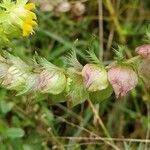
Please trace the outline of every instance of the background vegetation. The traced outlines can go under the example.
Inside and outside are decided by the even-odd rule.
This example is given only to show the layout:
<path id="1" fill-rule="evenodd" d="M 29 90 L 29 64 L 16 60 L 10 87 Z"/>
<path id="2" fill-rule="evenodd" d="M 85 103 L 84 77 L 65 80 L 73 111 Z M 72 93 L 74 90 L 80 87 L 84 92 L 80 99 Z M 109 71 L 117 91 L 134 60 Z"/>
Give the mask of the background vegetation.
<path id="1" fill-rule="evenodd" d="M 117 100 L 114 94 L 105 101 L 101 101 L 97 104 L 93 104 L 89 101 L 72 108 L 69 107 L 67 103 L 57 103 L 51 95 L 41 95 L 37 97 L 32 95 L 24 96 L 18 96 L 12 91 L 7 91 L 1 87 L 0 92 L 0 150 L 47 150 L 51 149 L 66 150 L 105 150 L 109 149 L 134 150 L 150 150 L 150 116 L 149 99 L 146 98 L 143 88 L 140 84 L 128 96 L 123 99 Z M 123 46 L 127 59 L 135 55 L 134 48 L 147 42 L 145 39 L 146 31 L 150 22 L 150 0 L 103 0 L 103 4 L 100 0 L 68 0 L 71 9 L 64 12 L 58 6 L 66 0 L 43 0 L 35 1 L 38 7 L 36 11 L 38 18 L 38 27 L 36 30 L 36 34 L 28 38 L 13 41 L 15 45 L 12 52 L 15 55 L 19 56 L 28 63 L 32 62 L 32 58 L 35 52 L 44 57 L 48 60 L 61 67 L 67 66 L 65 59 L 66 54 L 73 48 L 76 50 L 79 59 L 83 65 L 87 63 L 86 56 L 86 50 L 93 49 L 99 58 L 103 58 L 104 63 L 107 64 L 113 61 L 114 53 L 113 48 L 117 48 L 118 45 Z M 77 2 L 79 7 L 75 7 Z"/>

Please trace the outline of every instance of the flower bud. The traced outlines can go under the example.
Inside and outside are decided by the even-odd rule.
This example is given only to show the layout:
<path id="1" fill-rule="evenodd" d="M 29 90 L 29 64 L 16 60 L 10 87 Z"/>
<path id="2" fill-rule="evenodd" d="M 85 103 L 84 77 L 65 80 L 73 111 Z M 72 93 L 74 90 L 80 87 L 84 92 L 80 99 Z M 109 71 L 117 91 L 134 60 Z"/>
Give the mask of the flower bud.
<path id="1" fill-rule="evenodd" d="M 148 89 L 150 89 L 150 59 L 143 59 L 138 69 L 139 75 L 142 79 Z"/>
<path id="2" fill-rule="evenodd" d="M 143 45 L 142 45 L 136 48 L 136 50 L 135 50 L 137 54 L 138 54 L 144 58 L 149 59 L 150 59 L 150 44 L 145 44 Z"/>
<path id="3" fill-rule="evenodd" d="M 108 72 L 108 79 L 113 88 L 117 98 L 126 96 L 130 90 L 131 91 L 134 87 L 135 88 L 136 85 L 138 81 L 138 78 L 136 74 L 133 70 L 132 68 L 125 66 L 115 66 L 111 68 Z"/>
<path id="4" fill-rule="evenodd" d="M 106 89 L 108 85 L 107 73 L 105 69 L 94 64 L 88 64 L 84 66 L 82 71 L 83 81 L 84 79 L 84 84 L 88 91 L 92 92 L 100 90 Z"/>

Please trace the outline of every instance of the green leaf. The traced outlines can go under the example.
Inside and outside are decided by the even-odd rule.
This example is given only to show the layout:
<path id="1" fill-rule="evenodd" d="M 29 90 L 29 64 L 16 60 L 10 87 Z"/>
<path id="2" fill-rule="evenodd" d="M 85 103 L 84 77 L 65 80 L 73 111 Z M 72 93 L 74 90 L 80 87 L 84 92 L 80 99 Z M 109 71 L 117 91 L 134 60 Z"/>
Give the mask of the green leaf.
<path id="1" fill-rule="evenodd" d="M 89 96 L 88 93 L 83 84 L 83 80 L 81 75 L 75 74 L 70 76 L 72 82 L 71 83 L 70 88 L 68 93 L 68 97 L 70 101 L 72 107 L 82 103 L 86 100 L 87 100 Z"/>
<path id="2" fill-rule="evenodd" d="M 7 146 L 5 144 L 1 143 L 0 146 L 0 150 L 7 150 Z"/>
<path id="3" fill-rule="evenodd" d="M 80 63 L 77 58 L 76 52 L 73 48 L 70 52 L 69 54 L 68 52 L 68 56 L 66 58 L 67 61 L 70 66 L 75 68 L 78 69 L 82 69 L 82 65 Z"/>
<path id="4" fill-rule="evenodd" d="M 37 55 L 39 54 L 35 53 L 35 58 L 38 63 L 45 69 L 52 71 L 61 70 L 60 68 L 50 62 L 44 58 Z"/>
<path id="5" fill-rule="evenodd" d="M 24 130 L 20 128 L 11 128 L 7 129 L 7 130 L 5 134 L 8 138 L 13 138 L 11 139 L 16 138 L 22 138 L 25 134 Z"/>
<path id="6" fill-rule="evenodd" d="M 98 58 L 94 52 L 95 51 L 87 51 L 88 55 L 87 58 L 91 64 L 92 63 L 102 65 L 102 63 Z"/>
<path id="7" fill-rule="evenodd" d="M 110 85 L 105 89 L 100 91 L 92 92 L 90 94 L 90 98 L 93 102 L 98 103 L 100 103 L 104 100 L 108 99 L 111 95 L 113 91 L 111 86 Z"/>
<path id="8" fill-rule="evenodd" d="M 0 102 L 0 109 L 3 114 L 6 114 L 7 113 L 13 108 L 14 104 L 13 102 L 8 102 L 8 103 L 3 100 L 1 101 Z"/>
<path id="9" fill-rule="evenodd" d="M 49 95 L 50 104 L 54 105 L 58 104 L 62 102 L 65 102 L 66 101 L 66 97 L 65 93 L 61 93 L 56 95 L 50 94 Z"/>
<path id="10" fill-rule="evenodd" d="M 48 120 L 49 125 L 51 125 L 53 120 L 54 120 L 54 116 L 52 112 L 48 109 L 44 107 L 43 106 L 43 111 L 46 116 L 47 122 Z"/>
<path id="11" fill-rule="evenodd" d="M 24 144 L 23 146 L 23 150 L 33 150 L 31 146 L 27 144 Z"/>
<path id="12" fill-rule="evenodd" d="M 7 129 L 7 127 L 6 123 L 0 120 L 0 138 L 2 134 L 3 135 L 4 135 Z"/>
<path id="13" fill-rule="evenodd" d="M 118 61 L 119 62 L 123 62 L 121 61 L 125 60 L 125 54 L 124 56 L 125 51 L 125 47 L 121 46 L 118 45 L 118 50 L 114 49 L 115 55 L 116 55 L 114 59 Z"/>

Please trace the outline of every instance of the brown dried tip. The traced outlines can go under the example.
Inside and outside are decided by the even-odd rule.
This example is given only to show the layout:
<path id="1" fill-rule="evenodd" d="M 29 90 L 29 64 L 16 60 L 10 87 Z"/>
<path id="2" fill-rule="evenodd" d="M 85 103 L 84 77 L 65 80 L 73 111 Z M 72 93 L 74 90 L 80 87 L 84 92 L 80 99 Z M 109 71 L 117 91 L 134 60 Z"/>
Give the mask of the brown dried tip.
<path id="1" fill-rule="evenodd" d="M 121 66 L 114 66 L 116 67 L 112 67 L 108 72 L 108 79 L 113 88 L 117 98 L 126 96 L 130 90 L 131 91 L 134 87 L 135 89 L 136 83 L 137 85 L 138 79 L 136 74 L 132 69 L 132 68 Z"/>
<path id="2" fill-rule="evenodd" d="M 140 46 L 135 49 L 136 53 L 144 58 L 149 59 L 150 59 L 150 44 L 145 44 Z"/>

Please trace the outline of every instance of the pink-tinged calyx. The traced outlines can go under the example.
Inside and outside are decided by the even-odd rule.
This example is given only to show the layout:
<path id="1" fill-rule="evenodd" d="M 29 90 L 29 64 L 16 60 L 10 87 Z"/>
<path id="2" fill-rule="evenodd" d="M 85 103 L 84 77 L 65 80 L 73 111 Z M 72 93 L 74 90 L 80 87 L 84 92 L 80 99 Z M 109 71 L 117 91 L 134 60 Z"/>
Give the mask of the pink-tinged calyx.
<path id="1" fill-rule="evenodd" d="M 134 89 L 138 81 L 138 78 L 136 74 L 131 67 L 123 66 L 114 66 L 116 67 L 112 67 L 108 72 L 108 79 L 113 88 L 117 98 L 126 96 L 132 89 Z"/>
<path id="2" fill-rule="evenodd" d="M 94 64 L 86 64 L 83 68 L 82 73 L 84 84 L 88 91 L 92 92 L 105 89 L 109 86 L 108 85 L 107 73 L 105 69 L 105 68 L 99 66 Z"/>
<path id="3" fill-rule="evenodd" d="M 142 45 L 138 47 L 135 49 L 136 53 L 146 59 L 150 59 L 150 44 L 146 44 Z"/>

